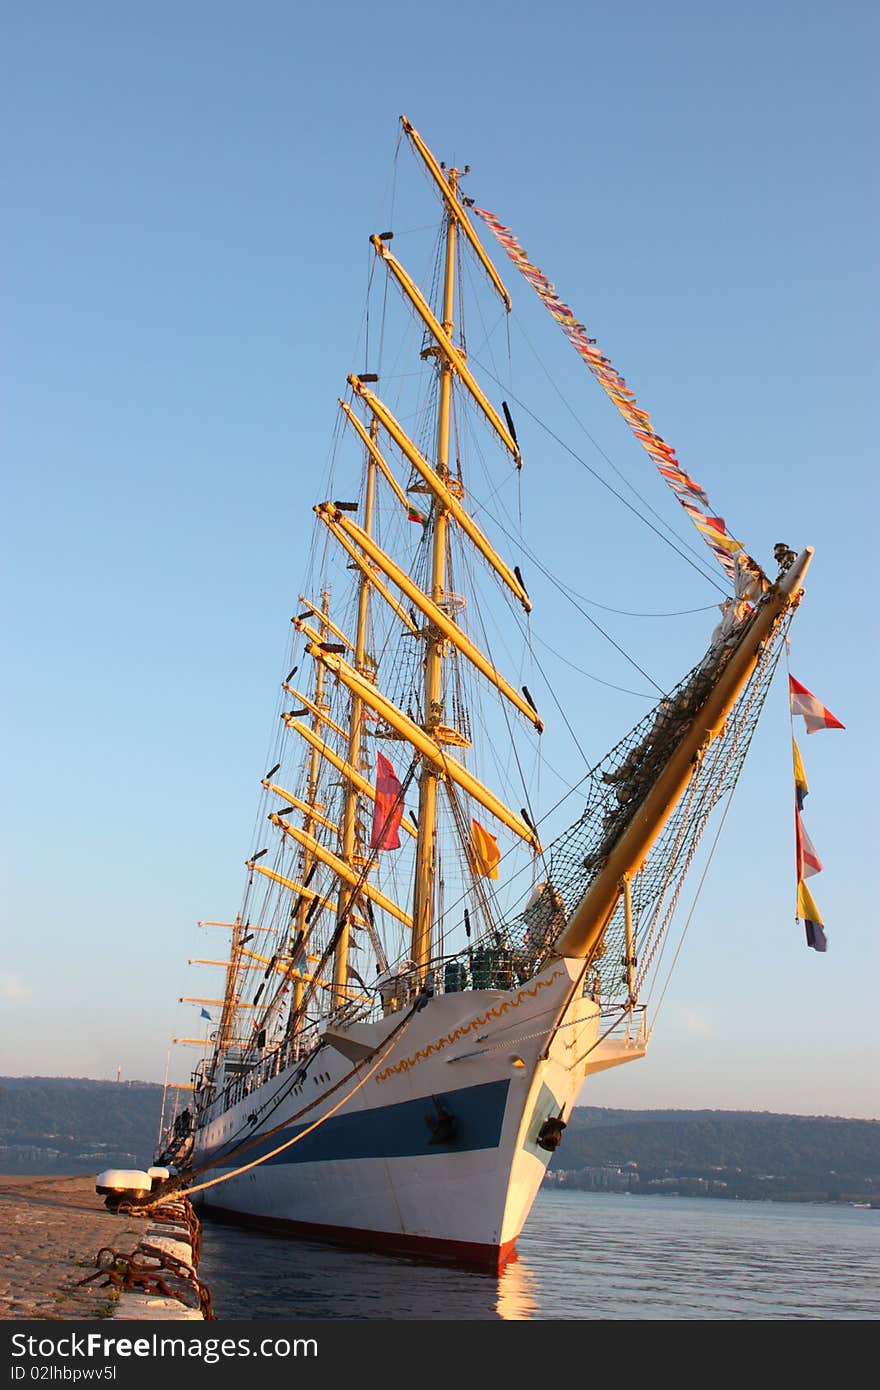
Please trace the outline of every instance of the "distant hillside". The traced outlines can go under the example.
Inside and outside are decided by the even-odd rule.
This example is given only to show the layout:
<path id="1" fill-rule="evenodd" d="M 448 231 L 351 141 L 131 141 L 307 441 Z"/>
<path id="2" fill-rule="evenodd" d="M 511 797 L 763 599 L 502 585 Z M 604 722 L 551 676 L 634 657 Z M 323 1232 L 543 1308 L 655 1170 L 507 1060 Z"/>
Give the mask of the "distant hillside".
<path id="1" fill-rule="evenodd" d="M 830 1201 L 868 1201 L 880 1205 L 880 1121 L 719 1111 L 633 1111 L 577 1107 L 552 1160 L 548 1183 L 599 1190 Z M 141 1082 L 122 1083 L 62 1078 L 0 1078 L 0 1173 L 84 1173 L 112 1166 L 146 1166 L 152 1161 L 157 1140 L 163 1087 Z"/>
<path id="2" fill-rule="evenodd" d="M 0 1172 L 60 1174 L 90 1172 L 113 1166 L 141 1167 L 152 1162 L 158 1134 L 162 1100 L 162 1087 L 148 1082 L 108 1082 L 86 1079 L 1 1077 L 0 1082 Z"/>
<path id="3" fill-rule="evenodd" d="M 703 1111 L 626 1111 L 581 1107 L 575 1110 L 552 1164 L 548 1180 L 557 1184 L 601 1190 L 617 1190 L 793 1200 L 868 1201 L 880 1205 L 880 1122 L 854 1119 L 792 1116 L 745 1112 Z"/>

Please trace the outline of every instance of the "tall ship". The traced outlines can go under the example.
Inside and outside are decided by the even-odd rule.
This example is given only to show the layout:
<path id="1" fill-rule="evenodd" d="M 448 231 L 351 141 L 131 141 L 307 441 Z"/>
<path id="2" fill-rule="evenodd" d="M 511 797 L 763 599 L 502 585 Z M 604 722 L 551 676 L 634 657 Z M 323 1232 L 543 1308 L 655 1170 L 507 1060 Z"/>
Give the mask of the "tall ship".
<path id="1" fill-rule="evenodd" d="M 644 1057 L 653 1026 L 645 997 L 665 952 L 686 878 L 714 809 L 737 782 L 802 590 L 811 552 L 777 546 L 771 575 L 733 537 L 617 370 L 504 223 L 465 193 L 469 171 L 440 163 L 404 116 L 401 144 L 423 174 L 439 228 L 423 289 L 393 249 L 394 229 L 371 236 L 373 303 L 394 304 L 409 332 L 387 372 L 375 349 L 381 324 L 341 397 L 328 492 L 312 496 L 314 541 L 302 564 L 276 723 L 241 900 L 225 924 L 229 950 L 204 964 L 223 971 L 223 986 L 188 999 L 210 1020 L 188 1103 L 165 1133 L 158 1154 L 206 1211 L 291 1234 L 497 1269 L 510 1257 L 584 1084 L 594 1074 Z M 541 775 L 545 721 L 566 725 L 575 741 L 590 721 L 589 693 L 560 702 L 533 646 L 540 629 L 525 575 L 554 569 L 557 556 L 534 552 L 516 502 L 523 459 L 514 420 L 516 401 L 468 352 L 467 294 L 475 285 L 504 327 L 513 300 L 497 265 L 508 257 L 524 297 L 536 294 L 695 524 L 694 541 L 723 591 L 697 663 L 595 764 Z"/>

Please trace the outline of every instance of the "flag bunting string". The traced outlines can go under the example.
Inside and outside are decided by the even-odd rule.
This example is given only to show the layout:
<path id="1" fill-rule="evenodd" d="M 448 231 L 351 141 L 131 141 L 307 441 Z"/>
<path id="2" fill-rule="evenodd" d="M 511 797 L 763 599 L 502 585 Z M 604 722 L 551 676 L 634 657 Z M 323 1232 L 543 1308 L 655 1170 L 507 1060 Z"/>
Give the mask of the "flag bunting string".
<path id="1" fill-rule="evenodd" d="M 822 871 L 822 864 L 803 824 L 802 815 L 804 802 L 809 790 L 798 742 L 792 737 L 795 792 L 795 832 L 797 889 L 796 918 L 804 922 L 807 946 L 819 952 L 827 951 L 827 940 L 820 912 L 806 884 L 806 879 Z M 807 735 L 822 729 L 846 727 L 804 686 L 789 674 L 789 694 L 791 715 L 804 717 Z"/>
<path id="2" fill-rule="evenodd" d="M 699 532 L 732 581 L 736 582 L 737 568 L 742 565 L 760 575 L 760 567 L 747 554 L 742 544 L 730 534 L 723 518 L 714 515 L 704 489 L 680 466 L 673 449 L 654 429 L 648 412 L 638 406 L 634 393 L 566 303 L 557 295 L 555 286 L 538 267 L 531 263 L 525 251 L 511 230 L 492 213 L 468 200 L 468 205 L 488 226 L 507 254 L 530 284 L 650 457 Z"/>

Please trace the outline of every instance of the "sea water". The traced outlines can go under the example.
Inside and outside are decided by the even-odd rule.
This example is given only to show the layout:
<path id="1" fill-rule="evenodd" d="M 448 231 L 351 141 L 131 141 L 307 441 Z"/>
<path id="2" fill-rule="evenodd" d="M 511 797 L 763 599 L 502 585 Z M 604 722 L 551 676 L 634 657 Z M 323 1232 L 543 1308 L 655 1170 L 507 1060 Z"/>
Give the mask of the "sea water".
<path id="1" fill-rule="evenodd" d="M 580 1319 L 649 1320 L 880 1319 L 880 1210 L 840 1206 L 560 1191 L 542 1188 L 518 1244 L 518 1256 L 497 1276 L 246 1231 L 206 1219 L 200 1276 L 210 1288 L 217 1319 Z"/>

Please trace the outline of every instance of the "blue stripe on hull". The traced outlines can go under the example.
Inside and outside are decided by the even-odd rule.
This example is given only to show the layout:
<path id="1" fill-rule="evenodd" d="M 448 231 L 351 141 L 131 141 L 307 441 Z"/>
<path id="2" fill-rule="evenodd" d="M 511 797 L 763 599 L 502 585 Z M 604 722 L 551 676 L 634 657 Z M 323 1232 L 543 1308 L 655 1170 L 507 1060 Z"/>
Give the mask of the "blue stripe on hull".
<path id="1" fill-rule="evenodd" d="M 509 1085 L 509 1078 L 439 1094 L 435 1097 L 456 1120 L 455 1137 L 441 1143 L 432 1142 L 432 1131 L 427 1121 L 438 1118 L 432 1096 L 381 1107 L 331 1117 L 301 1141 L 266 1161 L 268 1165 L 351 1159 L 417 1157 L 440 1153 L 455 1153 L 494 1148 L 499 1144 Z M 309 1127 L 310 1121 L 281 1130 L 250 1148 L 242 1156 L 243 1161 L 250 1162 L 263 1156 Z M 196 1155 L 196 1166 L 222 1151 L 222 1147 Z"/>

